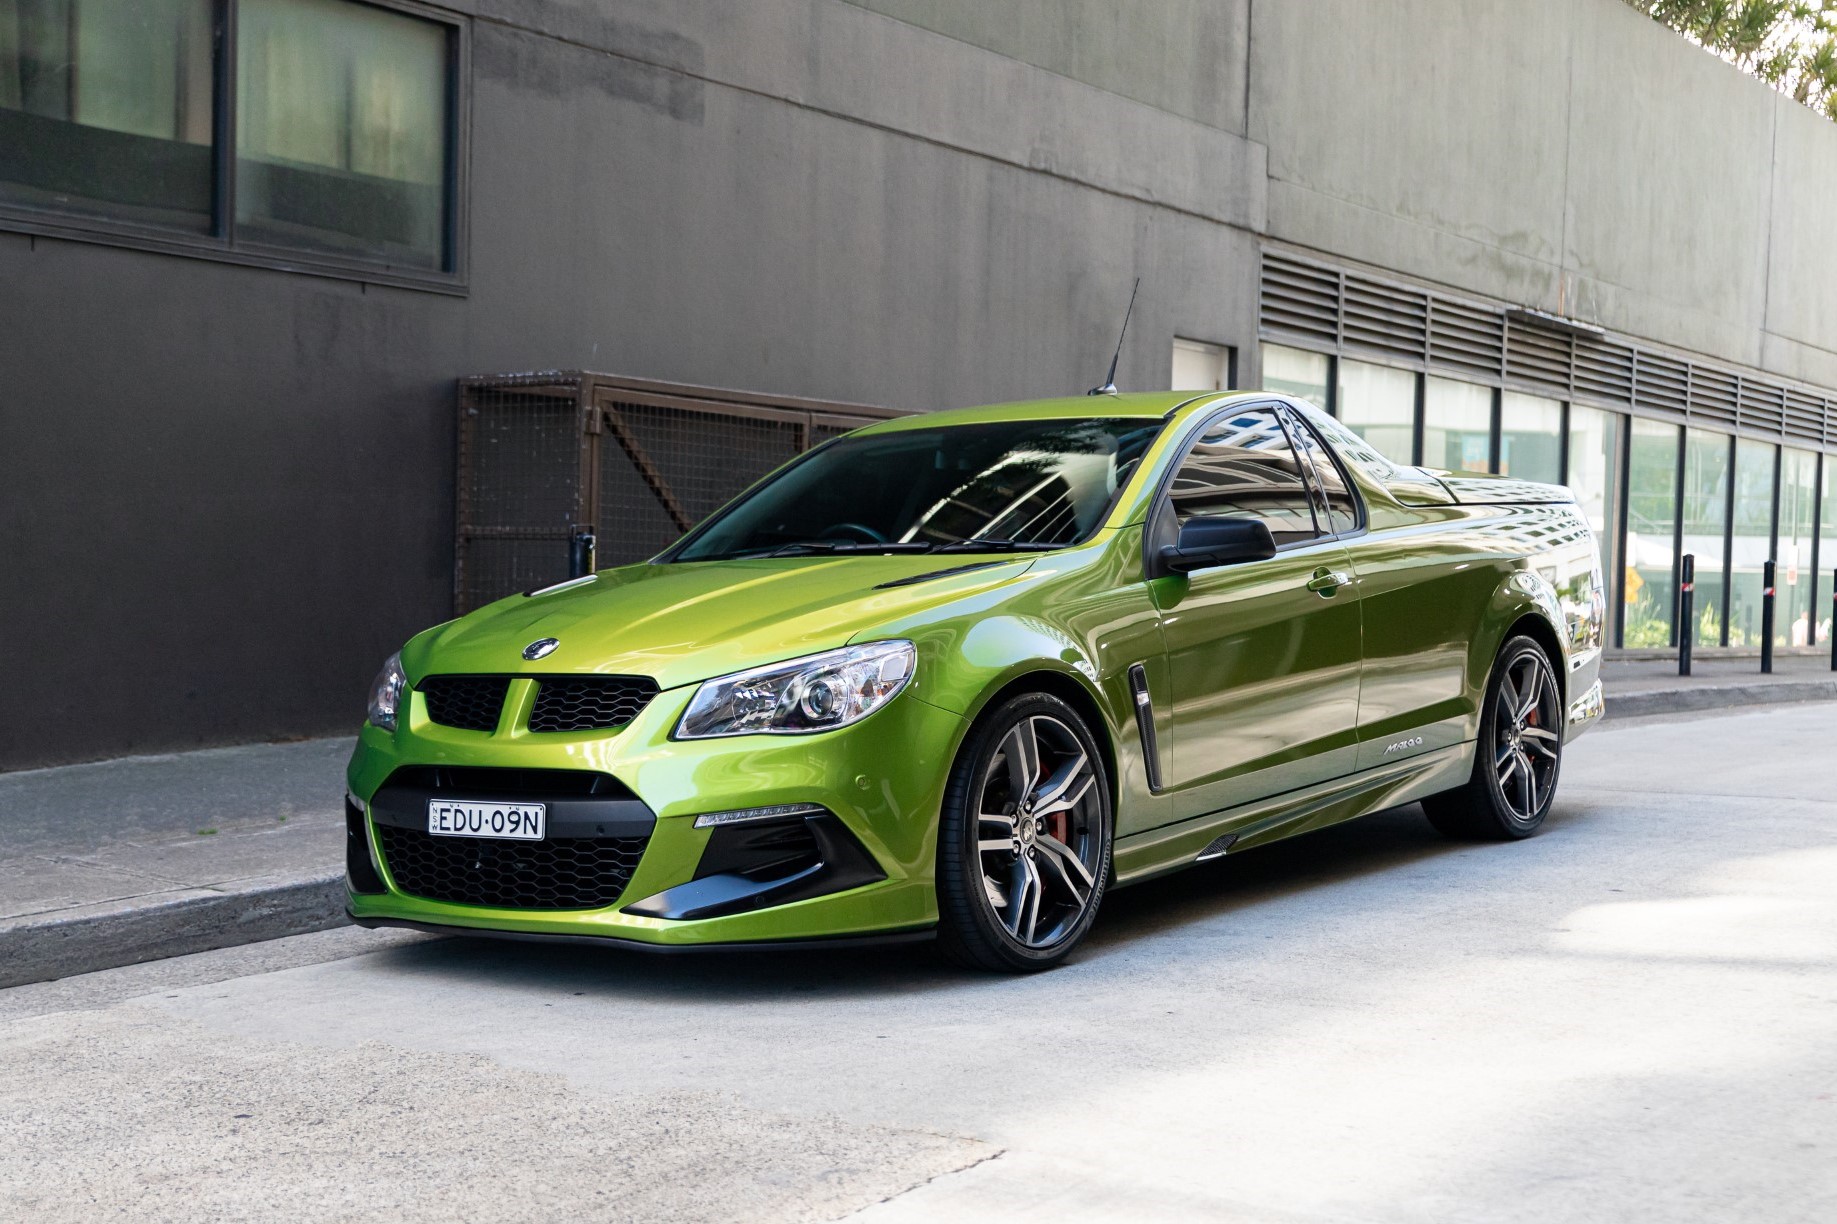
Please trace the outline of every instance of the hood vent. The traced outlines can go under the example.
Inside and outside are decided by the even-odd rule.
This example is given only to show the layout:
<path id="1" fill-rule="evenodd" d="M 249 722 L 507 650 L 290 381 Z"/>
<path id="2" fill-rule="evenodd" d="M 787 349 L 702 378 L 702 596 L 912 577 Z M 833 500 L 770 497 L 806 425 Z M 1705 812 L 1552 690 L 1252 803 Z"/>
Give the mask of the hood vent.
<path id="1" fill-rule="evenodd" d="M 900 578 L 878 584 L 874 589 L 889 589 L 917 584 L 950 576 L 1011 564 L 1011 561 L 994 561 L 963 565 Z"/>

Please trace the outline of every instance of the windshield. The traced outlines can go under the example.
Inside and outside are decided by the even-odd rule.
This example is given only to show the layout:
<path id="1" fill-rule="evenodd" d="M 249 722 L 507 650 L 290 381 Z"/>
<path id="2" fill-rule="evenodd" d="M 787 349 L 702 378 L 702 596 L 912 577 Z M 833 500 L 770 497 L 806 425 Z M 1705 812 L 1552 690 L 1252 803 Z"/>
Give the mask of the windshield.
<path id="1" fill-rule="evenodd" d="M 1089 535 L 1164 423 L 1158 419 L 1042 420 L 978 423 L 845 437 L 814 451 L 709 522 L 666 560 L 699 561 L 748 556 L 835 552 L 1019 551 L 1065 546 Z"/>

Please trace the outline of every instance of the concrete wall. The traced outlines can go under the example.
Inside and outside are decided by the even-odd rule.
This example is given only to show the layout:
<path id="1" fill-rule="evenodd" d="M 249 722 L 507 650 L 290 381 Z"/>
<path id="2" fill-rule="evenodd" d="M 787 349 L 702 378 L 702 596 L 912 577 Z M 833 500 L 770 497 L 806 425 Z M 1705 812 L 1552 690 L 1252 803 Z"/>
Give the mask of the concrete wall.
<path id="1" fill-rule="evenodd" d="M 1837 384 L 1837 245 L 1829 221 L 1837 184 L 1837 128 L 1614 0 L 1423 0 L 1377 5 L 1345 0 L 1282 0 L 1253 7 L 1249 136 L 1269 149 L 1269 234 L 1447 285 L 1584 318 L 1612 329 L 1828 386 Z"/>
<path id="2" fill-rule="evenodd" d="M 557 366 L 920 408 L 1081 391 L 1101 379 L 1134 275 L 1146 280 L 1120 377 L 1131 386 L 1165 385 L 1173 335 L 1254 344 L 1256 233 L 1264 221 L 1262 149 L 1218 127 L 836 0 L 758 0 L 745 4 L 488 3 L 474 25 L 470 288 L 462 298 L 0 231 L 0 540 L 4 540 L 0 768 L 356 727 L 366 684 L 384 655 L 415 630 L 451 615 L 453 379 L 469 373 Z"/>
<path id="3" fill-rule="evenodd" d="M 1258 250 L 1265 235 L 1404 274 L 1593 319 L 1617 330 L 1837 386 L 1837 130 L 1610 0 L 747 0 L 452 0 L 473 22 L 470 282 L 463 297 L 0 231 L 0 768 L 354 727 L 366 683 L 383 654 L 450 610 L 453 380 L 464 374 L 555 366 L 921 408 L 1082 391 L 1101 375 L 1132 277 L 1144 284 L 1118 382 L 1163 387 L 1174 335 L 1239 346 L 1254 376 Z"/>

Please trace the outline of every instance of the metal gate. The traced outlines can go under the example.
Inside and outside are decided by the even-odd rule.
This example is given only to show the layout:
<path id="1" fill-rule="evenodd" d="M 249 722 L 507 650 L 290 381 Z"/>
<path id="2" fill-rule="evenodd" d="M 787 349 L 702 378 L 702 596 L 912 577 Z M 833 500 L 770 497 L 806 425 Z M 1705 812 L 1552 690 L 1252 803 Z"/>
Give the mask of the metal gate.
<path id="1" fill-rule="evenodd" d="M 455 604 L 460 614 L 506 595 L 561 580 L 567 576 L 570 537 L 581 529 L 596 534 L 601 567 L 636 562 L 654 555 L 774 467 L 827 439 L 898 412 L 890 409 L 670 384 L 576 370 L 464 378 L 459 393 Z"/>

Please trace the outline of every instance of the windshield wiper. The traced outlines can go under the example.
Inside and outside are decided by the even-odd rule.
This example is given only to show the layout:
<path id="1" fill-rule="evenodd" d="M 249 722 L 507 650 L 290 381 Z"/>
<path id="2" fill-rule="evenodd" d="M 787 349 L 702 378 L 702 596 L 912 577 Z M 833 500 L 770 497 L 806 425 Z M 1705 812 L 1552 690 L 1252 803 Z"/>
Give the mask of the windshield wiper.
<path id="1" fill-rule="evenodd" d="M 1063 547 L 1062 545 L 1007 539 L 989 539 L 971 538 L 932 546 L 931 551 L 938 553 L 985 552 L 1047 551 Z"/>
<path id="2" fill-rule="evenodd" d="M 743 554 L 766 558 L 803 555 L 840 554 L 922 553 L 931 551 L 931 546 L 923 543 L 899 541 L 876 543 L 849 541 L 803 541 L 789 543 L 759 553 Z"/>

